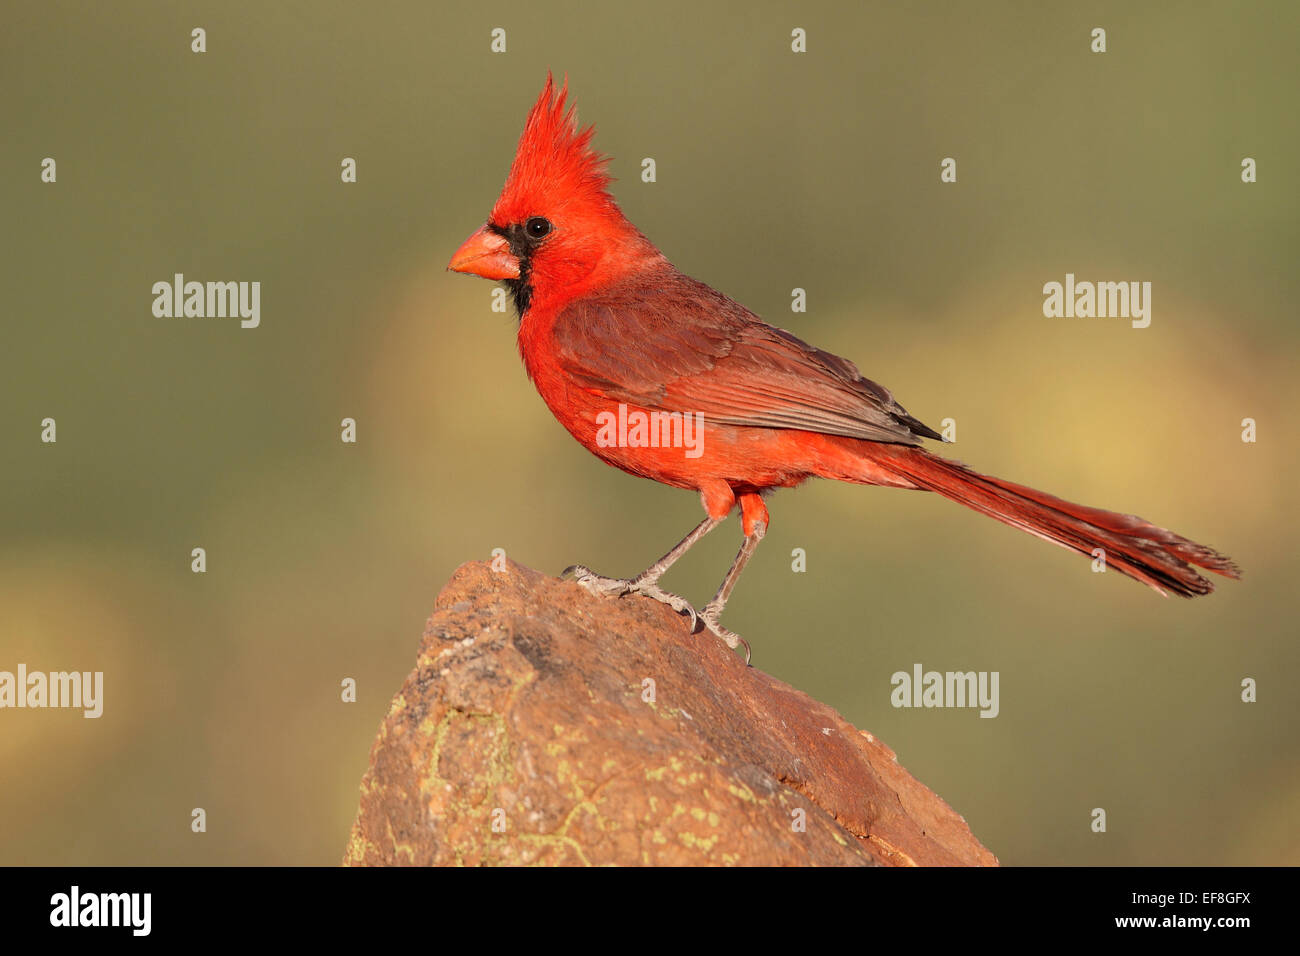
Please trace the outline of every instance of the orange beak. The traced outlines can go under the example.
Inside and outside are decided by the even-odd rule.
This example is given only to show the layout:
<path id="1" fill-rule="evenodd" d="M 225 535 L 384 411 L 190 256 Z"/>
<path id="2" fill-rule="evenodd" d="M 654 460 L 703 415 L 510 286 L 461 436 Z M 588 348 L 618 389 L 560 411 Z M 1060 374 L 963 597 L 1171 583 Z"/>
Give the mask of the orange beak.
<path id="1" fill-rule="evenodd" d="M 448 266 L 450 270 L 495 280 L 519 278 L 520 274 L 519 260 L 510 253 L 507 240 L 492 231 L 485 225 L 469 237 L 456 252 Z"/>

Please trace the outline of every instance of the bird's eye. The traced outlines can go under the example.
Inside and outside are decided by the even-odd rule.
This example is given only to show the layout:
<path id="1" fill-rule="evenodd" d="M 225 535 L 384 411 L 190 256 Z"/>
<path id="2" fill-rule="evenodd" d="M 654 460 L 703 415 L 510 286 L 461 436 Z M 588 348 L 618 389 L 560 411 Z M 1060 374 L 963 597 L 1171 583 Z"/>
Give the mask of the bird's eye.
<path id="1" fill-rule="evenodd" d="M 548 220 L 542 217 L 533 217 L 528 219 L 525 225 L 525 229 L 529 238 L 534 239 L 540 239 L 550 234 L 553 228 L 552 223 Z"/>

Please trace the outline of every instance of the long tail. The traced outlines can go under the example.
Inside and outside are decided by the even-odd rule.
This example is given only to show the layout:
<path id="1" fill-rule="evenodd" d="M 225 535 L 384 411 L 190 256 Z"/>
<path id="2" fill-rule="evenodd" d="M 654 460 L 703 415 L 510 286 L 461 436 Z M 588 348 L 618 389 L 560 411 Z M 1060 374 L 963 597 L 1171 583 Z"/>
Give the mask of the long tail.
<path id="1" fill-rule="evenodd" d="M 1004 523 L 1089 556 L 1097 549 L 1102 549 L 1107 567 L 1144 583 L 1158 591 L 1188 597 L 1211 593 L 1215 585 L 1195 571 L 1194 565 L 1233 579 L 1239 578 L 1241 572 L 1229 557 L 1134 516 L 1078 505 L 1034 489 L 972 471 L 960 463 L 935 456 L 917 447 L 897 445 L 875 445 L 871 458 L 873 465 Z"/>

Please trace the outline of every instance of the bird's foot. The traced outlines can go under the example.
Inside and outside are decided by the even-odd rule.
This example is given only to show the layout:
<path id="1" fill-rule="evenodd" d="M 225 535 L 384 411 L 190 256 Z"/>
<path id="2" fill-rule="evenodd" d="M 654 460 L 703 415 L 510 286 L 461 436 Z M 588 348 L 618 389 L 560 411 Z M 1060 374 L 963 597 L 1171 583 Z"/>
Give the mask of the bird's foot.
<path id="1" fill-rule="evenodd" d="M 747 641 L 734 632 L 726 628 L 719 623 L 721 608 L 713 604 L 709 604 L 705 608 L 698 612 L 699 619 L 707 629 L 726 644 L 729 648 L 734 650 L 739 646 L 743 646 L 745 651 L 745 665 L 750 667 L 751 649 Z"/>
<path id="2" fill-rule="evenodd" d="M 620 579 L 603 576 L 582 565 L 567 567 L 560 577 L 574 580 L 593 594 L 619 597 L 629 594 L 644 595 L 668 606 L 679 613 L 690 616 L 691 632 L 696 630 L 698 614 L 690 603 L 680 596 L 660 589 L 656 581 L 642 578 Z"/>

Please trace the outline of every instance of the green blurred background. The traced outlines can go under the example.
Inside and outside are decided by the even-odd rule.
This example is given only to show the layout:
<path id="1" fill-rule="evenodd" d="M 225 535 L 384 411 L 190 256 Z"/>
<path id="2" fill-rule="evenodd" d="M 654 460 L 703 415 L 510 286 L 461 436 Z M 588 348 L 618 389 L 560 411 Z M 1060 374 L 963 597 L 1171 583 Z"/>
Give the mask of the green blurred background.
<path id="1" fill-rule="evenodd" d="M 0 668 L 105 670 L 105 714 L 0 711 L 0 863 L 338 863 L 373 737 L 413 658 L 436 593 L 458 565 L 503 546 L 513 560 L 554 573 L 578 559 L 608 573 L 635 573 L 700 519 L 698 498 L 603 467 L 555 424 L 518 363 L 512 317 L 490 311 L 490 284 L 443 271 L 456 245 L 486 218 L 547 68 L 567 74 L 584 122 L 595 122 L 625 212 L 681 267 L 819 346 L 851 358 L 926 423 L 957 420 L 955 458 L 1085 503 L 1133 512 L 1232 554 L 1247 574 L 1205 600 L 1171 600 L 933 496 L 820 482 L 770 499 L 774 521 L 725 618 L 755 646 L 756 664 L 881 736 L 1006 864 L 1255 864 L 1300 862 L 1300 755 L 1296 649 L 1297 227 L 1297 4 L 810 4 L 653 3 L 612 9 L 506 1 L 496 4 L 209 3 L 6 3 L 0 18 L 4 319 L 0 366 Z M 890 674 L 912 667 L 1000 671 L 1002 714 L 890 708 Z M 152 317 L 152 284 L 178 271 L 195 280 L 261 280 L 262 324 Z M 1043 318 L 1041 286 L 1065 276 L 1153 282 L 1153 322 Z M 734 525 L 701 544 L 666 581 L 696 601 L 707 600 L 735 550 Z M 339 183 L 342 157 L 358 159 L 359 183 Z M 356 446 L 338 441 L 343 416 L 359 421 Z M 359 703 L 340 704 L 340 680 L 358 679 Z M 940 184 L 939 161 L 957 158 L 958 183 Z M 1258 160 L 1259 183 L 1240 182 L 1241 157 Z M 1108 29 L 1108 53 L 1089 52 L 1092 27 Z M 190 808 L 207 809 L 208 833 L 190 833 Z M 1259 703 L 1239 702 L 1245 676 L 1259 680 Z M 1109 832 L 1089 831 L 1091 808 L 1107 808 Z M 58 419 L 58 444 L 39 442 L 44 417 Z M 808 313 L 790 313 L 793 287 L 808 289 Z M 190 573 L 194 546 L 208 549 L 208 573 Z M 38 180 L 45 156 L 58 160 L 58 184 Z M 507 53 L 489 52 L 491 28 L 507 29 Z M 193 27 L 207 29 L 208 53 L 189 52 Z M 808 53 L 790 53 L 792 28 L 807 29 Z M 1258 420 L 1259 443 L 1240 441 L 1242 418 Z M 640 182 L 644 156 L 657 159 L 658 182 Z M 808 573 L 791 573 L 794 547 L 807 549 Z"/>

